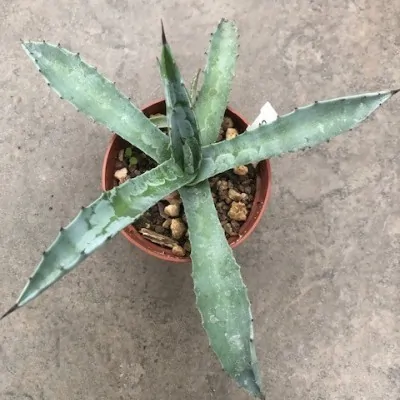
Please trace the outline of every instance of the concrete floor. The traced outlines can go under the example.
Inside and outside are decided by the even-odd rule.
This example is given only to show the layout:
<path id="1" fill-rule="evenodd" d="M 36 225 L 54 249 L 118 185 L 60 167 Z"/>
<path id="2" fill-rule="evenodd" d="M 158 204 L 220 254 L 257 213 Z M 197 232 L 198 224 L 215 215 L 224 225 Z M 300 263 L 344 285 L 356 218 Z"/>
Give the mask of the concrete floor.
<path id="1" fill-rule="evenodd" d="M 268 99 L 281 114 L 318 99 L 400 86 L 400 4 L 397 0 L 265 1 L 195 1 L 177 2 L 110 0 L 0 1 L 0 113 L 0 168 L 4 182 L 0 194 L 0 295 L 2 311 L 13 303 L 38 260 L 59 229 L 74 217 L 79 208 L 98 197 L 102 159 L 109 137 L 107 130 L 94 124 L 50 91 L 19 45 L 19 38 L 60 42 L 96 65 L 140 106 L 163 95 L 155 59 L 160 50 L 160 17 L 164 20 L 168 36 L 187 81 L 203 63 L 209 34 L 222 16 L 235 19 L 240 30 L 241 55 L 230 103 L 251 120 Z M 272 160 L 274 178 L 271 205 L 255 233 L 236 251 L 253 304 L 258 355 L 268 399 L 369 400 L 396 400 L 400 398 L 400 267 L 399 262 L 400 240 L 400 99 L 395 97 L 354 132 L 307 152 Z M 224 373 L 210 350 L 194 302 L 189 266 L 166 265 L 141 253 L 119 236 L 37 300 L 0 323 L 0 400 L 205 399 L 250 399 Z"/>

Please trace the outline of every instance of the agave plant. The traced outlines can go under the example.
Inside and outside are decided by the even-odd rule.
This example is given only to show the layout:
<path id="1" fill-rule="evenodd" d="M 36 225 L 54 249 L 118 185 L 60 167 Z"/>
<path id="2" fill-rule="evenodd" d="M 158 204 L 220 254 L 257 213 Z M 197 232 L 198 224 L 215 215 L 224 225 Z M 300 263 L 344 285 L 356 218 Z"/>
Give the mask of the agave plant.
<path id="1" fill-rule="evenodd" d="M 238 166 L 257 162 L 287 153 L 315 146 L 355 127 L 398 91 L 396 90 L 368 93 L 316 102 L 279 117 L 273 122 L 249 127 L 244 133 L 229 141 L 216 142 L 219 130 L 228 102 L 237 56 L 237 30 L 234 22 L 221 19 L 211 39 L 201 89 L 189 94 L 162 29 L 162 53 L 158 61 L 166 99 L 168 135 L 163 132 L 108 80 L 93 67 L 84 62 L 78 53 L 73 53 L 62 47 L 44 42 L 23 41 L 22 45 L 50 86 L 59 96 L 145 153 L 157 162 L 158 166 L 100 195 L 98 199 L 80 210 L 76 218 L 60 231 L 54 241 L 46 251 L 15 304 L 3 317 L 30 302 L 77 266 L 99 247 L 141 216 L 146 210 L 177 189 L 183 202 L 188 223 L 191 247 L 192 275 L 197 306 L 211 346 L 227 374 L 252 395 L 264 399 L 255 349 L 251 309 L 246 287 L 241 277 L 240 268 L 226 239 L 212 199 L 208 178 Z"/>

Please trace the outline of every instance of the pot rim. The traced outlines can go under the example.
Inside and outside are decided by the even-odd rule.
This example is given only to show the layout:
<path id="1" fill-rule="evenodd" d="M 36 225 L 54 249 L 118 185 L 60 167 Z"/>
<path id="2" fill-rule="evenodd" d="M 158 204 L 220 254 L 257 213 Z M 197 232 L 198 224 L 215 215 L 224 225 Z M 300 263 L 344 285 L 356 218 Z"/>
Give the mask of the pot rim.
<path id="1" fill-rule="evenodd" d="M 242 234 L 236 237 L 232 237 L 228 241 L 232 249 L 237 247 L 249 238 L 259 223 L 265 211 L 270 198 L 271 190 L 271 177 L 272 179 L 270 160 L 264 160 L 258 163 L 257 170 L 257 174 L 256 191 L 254 196 L 253 205 L 250 211 L 248 219 L 241 228 Z M 119 232 L 128 240 L 128 241 L 149 255 L 165 261 L 177 263 L 186 263 L 191 262 L 191 257 L 180 257 L 173 255 L 171 250 L 155 244 L 145 239 L 131 224 Z M 114 133 L 110 140 L 103 159 L 101 179 L 101 186 L 103 191 L 110 190 L 114 185 L 110 185 L 109 172 L 110 165 L 116 163 L 111 155 L 115 146 L 118 141 L 123 139 Z M 164 107 L 165 99 L 159 99 L 142 106 L 141 111 L 146 115 L 150 115 L 149 109 Z M 240 120 L 243 126 L 247 127 L 248 123 L 246 119 L 229 105 L 225 111 L 234 116 L 234 118 Z M 155 115 L 155 112 L 150 113 Z"/>

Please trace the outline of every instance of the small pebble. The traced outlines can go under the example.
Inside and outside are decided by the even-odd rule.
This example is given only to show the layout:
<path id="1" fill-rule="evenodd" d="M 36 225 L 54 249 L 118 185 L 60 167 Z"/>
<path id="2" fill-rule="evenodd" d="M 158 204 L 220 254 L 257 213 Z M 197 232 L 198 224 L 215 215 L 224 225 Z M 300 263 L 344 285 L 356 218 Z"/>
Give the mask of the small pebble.
<path id="1" fill-rule="evenodd" d="M 167 216 L 171 217 L 175 217 L 179 216 L 180 211 L 180 207 L 179 204 L 170 204 L 164 208 L 164 212 Z"/>
<path id="2" fill-rule="evenodd" d="M 233 236 L 234 234 L 234 232 L 230 223 L 226 223 L 224 226 L 224 229 L 226 233 L 230 236 Z"/>
<path id="3" fill-rule="evenodd" d="M 219 199 L 223 201 L 226 201 L 228 198 L 229 200 L 228 193 L 227 191 L 222 191 L 224 192 L 219 192 Z"/>
<path id="4" fill-rule="evenodd" d="M 227 190 L 228 188 L 228 182 L 225 180 L 222 179 L 217 182 L 216 186 L 218 190 Z"/>
<path id="5" fill-rule="evenodd" d="M 249 202 L 249 195 L 245 193 L 241 193 L 241 198 L 240 200 L 246 203 Z"/>
<path id="6" fill-rule="evenodd" d="M 216 208 L 218 212 L 222 213 L 223 212 L 224 202 L 217 202 L 216 204 Z"/>
<path id="7" fill-rule="evenodd" d="M 240 223 L 238 221 L 232 220 L 231 223 L 232 228 L 235 232 L 239 232 L 240 228 Z"/>
<path id="8" fill-rule="evenodd" d="M 128 178 L 128 172 L 127 168 L 123 168 L 116 171 L 115 170 L 114 177 L 121 183 L 125 182 Z"/>
<path id="9" fill-rule="evenodd" d="M 173 221 L 169 218 L 167 219 L 162 223 L 162 227 L 166 229 L 170 228 L 171 224 L 171 221 Z"/>
<path id="10" fill-rule="evenodd" d="M 171 234 L 174 239 L 181 239 L 184 235 L 186 232 L 186 226 L 180 218 L 175 218 L 177 219 L 172 219 L 170 227 L 171 231 Z"/>
<path id="11" fill-rule="evenodd" d="M 228 195 L 229 199 L 236 201 L 241 201 L 242 199 L 242 194 L 233 189 L 229 189 Z"/>
<path id="12" fill-rule="evenodd" d="M 178 245 L 175 245 L 172 249 L 172 253 L 176 256 L 180 257 L 184 257 L 186 253 L 185 252 L 184 248 Z"/>
<path id="13" fill-rule="evenodd" d="M 233 171 L 236 175 L 242 176 L 247 175 L 248 171 L 248 167 L 244 165 L 242 165 L 234 168 Z"/>
<path id="14" fill-rule="evenodd" d="M 238 135 L 238 131 L 234 128 L 228 128 L 226 132 L 226 136 L 225 134 L 226 140 L 230 140 L 236 138 Z"/>
<path id="15" fill-rule="evenodd" d="M 229 218 L 236 221 L 246 221 L 248 211 L 245 204 L 241 202 L 237 202 L 233 201 L 228 213 Z"/>

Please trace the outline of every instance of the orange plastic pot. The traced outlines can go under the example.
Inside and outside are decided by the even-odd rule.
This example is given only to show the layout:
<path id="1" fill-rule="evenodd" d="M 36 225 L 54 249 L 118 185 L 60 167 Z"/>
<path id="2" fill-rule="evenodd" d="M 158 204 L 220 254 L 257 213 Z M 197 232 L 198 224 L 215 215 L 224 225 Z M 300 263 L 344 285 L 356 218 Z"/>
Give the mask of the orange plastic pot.
<path id="1" fill-rule="evenodd" d="M 257 169 L 256 191 L 253 204 L 247 219 L 239 231 L 239 236 L 230 238 L 229 243 L 232 248 L 235 248 L 245 241 L 255 229 L 261 218 L 267 206 L 269 200 L 271 187 L 271 168 L 269 160 L 264 160 L 258 164 Z M 131 243 L 148 254 L 162 260 L 177 263 L 184 263 L 190 262 L 190 257 L 178 257 L 173 254 L 171 250 L 160 246 L 151 242 L 146 239 L 137 231 L 133 225 L 130 225 L 121 231 L 122 235 Z M 119 151 L 127 147 L 128 143 L 118 135 L 114 134 L 111 139 L 104 158 L 102 172 L 102 190 L 109 190 L 113 188 L 114 184 L 114 173 Z M 232 119 L 237 130 L 241 133 L 247 128 L 248 124 L 242 116 L 228 106 L 225 115 Z M 159 100 L 148 105 L 141 109 L 146 116 L 154 114 L 166 112 L 164 100 Z"/>

